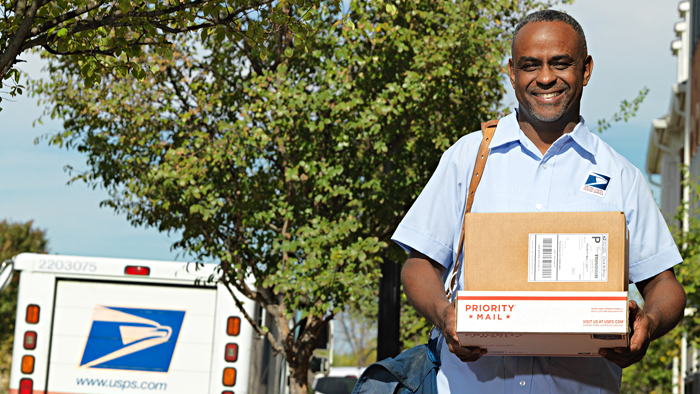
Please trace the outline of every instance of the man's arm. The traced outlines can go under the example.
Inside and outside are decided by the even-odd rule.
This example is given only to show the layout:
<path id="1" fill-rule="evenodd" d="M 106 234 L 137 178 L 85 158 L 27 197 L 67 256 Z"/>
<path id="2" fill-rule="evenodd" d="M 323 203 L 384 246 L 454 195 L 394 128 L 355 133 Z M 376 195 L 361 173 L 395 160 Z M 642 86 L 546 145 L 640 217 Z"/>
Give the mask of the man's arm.
<path id="1" fill-rule="evenodd" d="M 645 301 L 643 310 L 639 307 L 635 301 L 629 301 L 630 313 L 629 317 L 632 330 L 629 348 L 601 349 L 600 354 L 609 360 L 624 368 L 641 360 L 644 356 L 651 341 L 662 336 L 676 326 L 683 316 L 686 303 L 686 296 L 682 287 L 676 278 L 672 268 L 648 279 L 635 284 Z"/>
<path id="2" fill-rule="evenodd" d="M 439 328 L 443 332 L 450 351 L 463 361 L 475 361 L 487 351 L 472 347 L 462 347 L 459 343 L 455 329 L 455 317 L 454 306 L 446 300 L 442 279 L 442 275 L 445 270 L 443 266 L 417 251 L 411 251 L 408 259 L 403 267 L 401 277 L 404 291 L 411 305 L 423 316 Z"/>

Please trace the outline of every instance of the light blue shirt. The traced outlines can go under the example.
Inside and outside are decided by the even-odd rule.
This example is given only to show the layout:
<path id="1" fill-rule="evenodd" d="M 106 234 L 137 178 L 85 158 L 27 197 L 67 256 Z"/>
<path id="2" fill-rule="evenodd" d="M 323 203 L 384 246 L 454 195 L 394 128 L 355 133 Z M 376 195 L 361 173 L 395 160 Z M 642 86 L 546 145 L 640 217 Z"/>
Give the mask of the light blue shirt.
<path id="1" fill-rule="evenodd" d="M 621 211 L 625 213 L 630 235 L 630 282 L 638 282 L 651 277 L 679 263 L 682 259 L 666 224 L 640 171 L 589 130 L 582 118 L 573 131 L 560 137 L 543 155 L 520 129 L 515 112 L 500 120 L 490 147 L 491 151 L 472 206 L 472 212 L 536 212 Z M 602 358 L 514 357 L 487 356 L 474 363 L 463 363 L 450 352 L 447 346 L 442 346 L 442 365 L 438 375 L 438 394 L 470 392 L 475 393 L 616 393 L 620 390 L 621 368 Z M 468 188 L 482 136 L 482 132 L 474 132 L 462 138 L 444 153 L 434 174 L 391 238 L 407 251 L 414 249 L 443 265 L 449 273 L 456 255 Z M 463 275 L 459 272 L 458 289 L 463 289 Z"/>

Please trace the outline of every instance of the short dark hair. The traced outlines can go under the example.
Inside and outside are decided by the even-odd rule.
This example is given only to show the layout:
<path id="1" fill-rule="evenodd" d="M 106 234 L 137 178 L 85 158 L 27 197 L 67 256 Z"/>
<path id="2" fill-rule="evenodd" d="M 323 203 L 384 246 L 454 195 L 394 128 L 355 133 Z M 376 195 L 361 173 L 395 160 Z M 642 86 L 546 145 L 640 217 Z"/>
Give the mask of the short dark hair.
<path id="1" fill-rule="evenodd" d="M 511 56 L 513 52 L 513 45 L 516 37 L 521 28 L 527 24 L 533 22 L 551 22 L 558 21 L 566 23 L 572 27 L 579 36 L 580 44 L 585 53 L 587 54 L 587 47 L 585 35 L 581 26 L 574 18 L 567 14 L 556 10 L 548 9 L 534 12 L 528 15 L 516 26 L 511 43 Z"/>

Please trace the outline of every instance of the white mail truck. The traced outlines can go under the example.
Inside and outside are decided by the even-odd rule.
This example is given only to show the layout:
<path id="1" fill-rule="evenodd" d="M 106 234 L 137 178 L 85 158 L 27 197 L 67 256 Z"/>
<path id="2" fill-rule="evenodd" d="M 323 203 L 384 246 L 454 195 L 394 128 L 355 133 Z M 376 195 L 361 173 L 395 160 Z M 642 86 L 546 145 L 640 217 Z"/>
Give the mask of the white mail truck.
<path id="1" fill-rule="evenodd" d="M 13 272 L 20 274 L 13 357 L 9 394 L 208 394 L 281 393 L 286 391 L 286 363 L 266 347 L 236 306 L 231 295 L 224 286 L 208 280 L 215 275 L 214 265 L 122 259 L 30 254 L 21 254 L 5 263 L 0 275 L 0 284 L 8 282 Z M 255 319 L 263 319 L 261 307 L 237 293 L 249 315 Z"/>

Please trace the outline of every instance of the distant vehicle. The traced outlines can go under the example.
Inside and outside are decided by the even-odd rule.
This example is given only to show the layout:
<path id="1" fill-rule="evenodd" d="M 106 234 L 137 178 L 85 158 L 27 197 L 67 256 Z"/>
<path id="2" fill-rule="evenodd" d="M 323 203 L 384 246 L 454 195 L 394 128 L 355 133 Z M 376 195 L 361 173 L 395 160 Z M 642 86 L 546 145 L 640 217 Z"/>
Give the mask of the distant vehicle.
<path id="1" fill-rule="evenodd" d="M 366 368 L 352 367 L 331 367 L 327 375 L 318 375 L 312 385 L 313 393 L 326 394 L 351 394 L 355 384 Z"/>
<path id="2" fill-rule="evenodd" d="M 188 263 L 32 254 L 21 254 L 4 263 L 0 272 L 0 284 L 7 285 L 14 272 L 20 272 L 20 278 L 9 394 L 60 393 L 110 394 L 114 393 L 217 394 L 271 393 L 282 394 L 288 392 L 288 370 L 282 356 L 274 356 L 267 341 L 261 340 L 236 306 L 230 293 L 223 285 L 208 279 L 215 278 L 215 265 L 198 265 Z M 261 322 L 266 318 L 261 307 L 234 290 L 238 298 L 246 301 L 243 306 L 249 316 Z"/>

